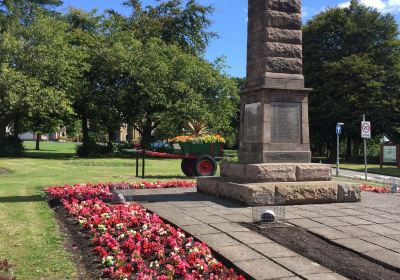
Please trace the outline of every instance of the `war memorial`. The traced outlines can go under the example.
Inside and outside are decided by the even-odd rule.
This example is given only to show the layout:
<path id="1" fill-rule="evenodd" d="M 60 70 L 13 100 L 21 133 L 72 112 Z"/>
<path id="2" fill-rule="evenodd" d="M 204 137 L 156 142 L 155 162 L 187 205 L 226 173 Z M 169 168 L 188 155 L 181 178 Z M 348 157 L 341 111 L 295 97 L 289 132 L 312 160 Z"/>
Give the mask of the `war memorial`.
<path id="1" fill-rule="evenodd" d="M 198 191 L 243 202 L 249 205 L 256 204 L 255 198 L 260 195 L 267 195 L 280 198 L 287 204 L 330 203 L 335 202 L 352 202 L 360 200 L 360 195 L 355 189 L 331 181 L 332 177 L 330 166 L 321 164 L 311 164 L 311 157 L 309 133 L 308 98 L 311 89 L 304 86 L 304 77 L 302 73 L 302 57 L 301 0 L 249 0 L 246 86 L 241 95 L 240 139 L 239 162 L 222 162 L 221 167 L 221 178 L 198 178 Z"/>

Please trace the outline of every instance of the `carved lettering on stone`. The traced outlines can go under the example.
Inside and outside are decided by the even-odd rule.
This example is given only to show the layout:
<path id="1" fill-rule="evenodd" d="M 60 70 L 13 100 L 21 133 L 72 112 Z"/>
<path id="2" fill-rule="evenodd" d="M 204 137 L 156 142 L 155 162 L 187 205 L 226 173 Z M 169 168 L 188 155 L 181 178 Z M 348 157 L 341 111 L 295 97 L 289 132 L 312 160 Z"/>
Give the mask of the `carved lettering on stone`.
<path id="1" fill-rule="evenodd" d="M 301 116 L 302 114 L 301 109 L 302 105 L 301 103 L 281 102 L 273 102 L 271 105 L 271 137 L 272 143 L 301 143 Z"/>
<path id="2" fill-rule="evenodd" d="M 261 103 L 250 103 L 252 104 L 247 104 L 245 105 L 244 114 L 244 131 L 245 141 L 247 142 L 251 142 L 255 143 L 258 142 L 260 133 L 259 131 L 260 129 L 260 121 L 261 107 Z"/>

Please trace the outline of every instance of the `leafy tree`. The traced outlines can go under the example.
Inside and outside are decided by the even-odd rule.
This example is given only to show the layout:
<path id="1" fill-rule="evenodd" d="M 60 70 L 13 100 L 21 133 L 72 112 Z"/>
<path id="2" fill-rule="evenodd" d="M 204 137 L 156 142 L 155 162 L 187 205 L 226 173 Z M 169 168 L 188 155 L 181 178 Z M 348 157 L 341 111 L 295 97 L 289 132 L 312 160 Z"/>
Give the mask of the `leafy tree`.
<path id="1" fill-rule="evenodd" d="M 1 125 L 0 142 L 4 141 L 4 131 L 3 127 L 9 125 L 12 121 L 15 138 L 24 130 L 38 132 L 38 140 L 41 133 L 48 132 L 57 128 L 72 112 L 68 97 L 68 93 L 72 90 L 77 78 L 85 67 L 80 53 L 75 50 L 69 43 L 69 39 L 66 32 L 67 24 L 56 14 L 40 7 L 40 4 L 48 4 L 49 1 L 42 2 L 16 1 L 12 7 L 3 11 L 2 18 L 9 17 L 4 23 L 0 39 L 2 50 L 1 62 L 3 66 L 2 70 L 13 77 L 9 81 L 16 85 L 11 87 L 4 85 L 1 95 L 4 103 L 14 104 L 13 108 L 7 108 L 8 117 L 0 115 Z M 29 14 L 25 17 L 24 12 L 29 8 Z M 39 140 L 35 148 L 39 149 Z"/>
<path id="2" fill-rule="evenodd" d="M 398 27 L 394 17 L 389 14 L 382 14 L 375 9 L 369 8 L 361 4 L 356 0 L 352 0 L 348 8 L 333 8 L 325 11 L 316 16 L 305 25 L 303 30 L 304 52 L 304 69 L 307 85 L 315 90 L 310 95 L 310 123 L 312 142 L 320 152 L 327 150 L 331 160 L 334 156 L 336 146 L 335 123 L 340 121 L 345 123 L 344 137 L 347 141 L 347 159 L 351 158 L 353 151 L 353 156 L 357 157 L 360 143 L 360 121 L 364 112 L 369 120 L 373 122 L 375 136 L 394 132 L 390 127 L 390 122 L 387 116 L 393 115 L 393 111 L 397 106 L 400 81 L 398 67 L 399 52 Z"/>
<path id="3" fill-rule="evenodd" d="M 151 6 L 143 7 L 140 0 L 129 0 L 124 2 L 125 5 L 132 8 L 132 12 L 129 21 L 130 28 L 136 32 L 139 39 L 143 42 L 152 38 L 158 38 L 167 43 L 177 45 L 183 50 L 191 53 L 202 54 L 210 41 L 216 34 L 208 30 L 211 24 L 209 16 L 213 11 L 212 6 L 205 6 L 200 4 L 195 0 L 181 1 L 183 0 L 170 0 L 162 2 L 155 6 Z"/>

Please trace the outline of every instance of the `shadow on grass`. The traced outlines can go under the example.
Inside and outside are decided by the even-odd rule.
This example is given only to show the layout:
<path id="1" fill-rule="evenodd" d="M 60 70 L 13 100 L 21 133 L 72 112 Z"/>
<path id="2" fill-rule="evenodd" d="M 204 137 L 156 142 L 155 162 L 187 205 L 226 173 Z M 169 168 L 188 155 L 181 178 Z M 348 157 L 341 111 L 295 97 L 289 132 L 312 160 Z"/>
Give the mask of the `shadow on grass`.
<path id="1" fill-rule="evenodd" d="M 24 158 L 41 159 L 58 160 L 62 160 L 69 159 L 75 156 L 75 154 L 69 153 L 62 153 L 42 152 L 33 152 L 27 151 L 19 158 Z"/>
<path id="2" fill-rule="evenodd" d="M 31 196 L 16 196 L 4 197 L 0 197 L 0 203 L 10 203 L 27 202 L 33 202 L 44 201 L 43 197 L 39 195 L 33 195 Z"/>

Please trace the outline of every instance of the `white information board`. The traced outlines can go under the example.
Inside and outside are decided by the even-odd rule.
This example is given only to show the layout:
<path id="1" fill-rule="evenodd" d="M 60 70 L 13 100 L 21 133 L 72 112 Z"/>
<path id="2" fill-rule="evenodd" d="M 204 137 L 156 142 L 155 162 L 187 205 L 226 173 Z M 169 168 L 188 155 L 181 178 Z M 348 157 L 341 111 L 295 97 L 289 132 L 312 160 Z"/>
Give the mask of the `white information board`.
<path id="1" fill-rule="evenodd" d="M 383 146 L 383 162 L 386 163 L 396 163 L 397 161 L 397 146 Z"/>

